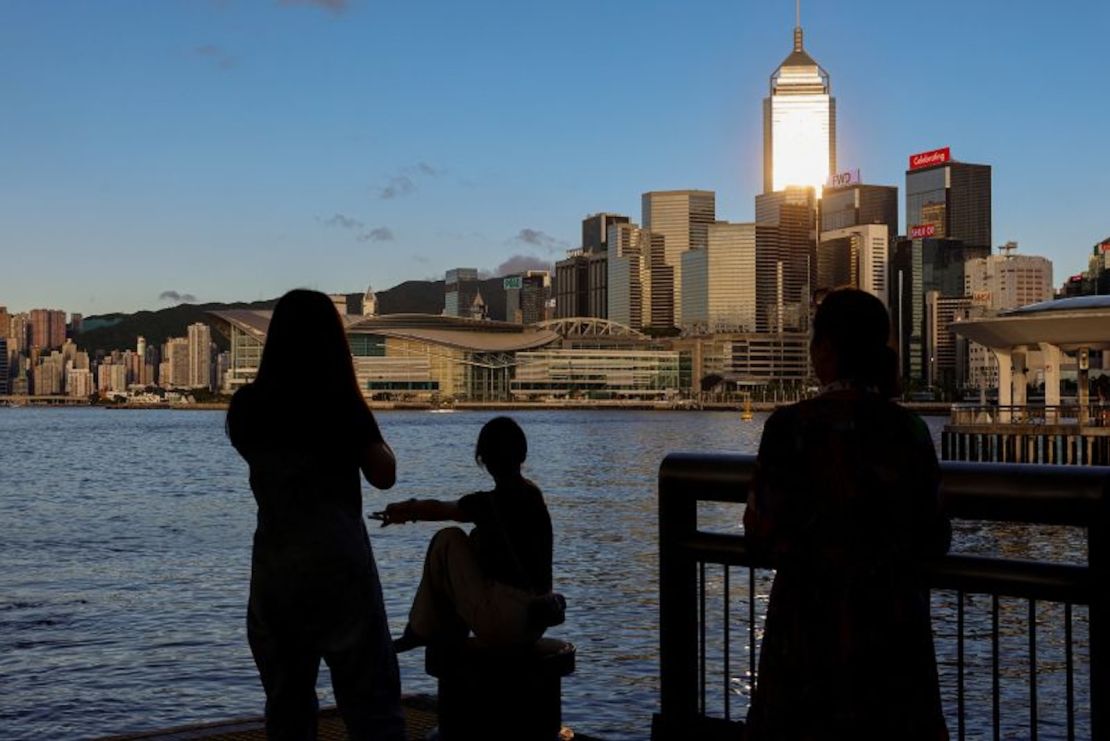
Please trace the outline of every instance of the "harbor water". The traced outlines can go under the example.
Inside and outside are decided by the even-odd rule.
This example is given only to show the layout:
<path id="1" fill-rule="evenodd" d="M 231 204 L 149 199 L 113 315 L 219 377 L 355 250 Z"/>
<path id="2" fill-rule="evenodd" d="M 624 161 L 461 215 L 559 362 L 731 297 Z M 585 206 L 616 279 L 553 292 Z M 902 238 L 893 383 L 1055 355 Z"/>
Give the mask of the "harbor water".
<path id="1" fill-rule="evenodd" d="M 0 410 L 0 734 L 1 738 L 85 738 L 260 714 L 264 699 L 246 641 L 244 620 L 255 509 L 244 465 L 225 440 L 222 412 L 199 411 L 24 408 Z M 555 569 L 557 586 L 568 598 L 567 622 L 550 632 L 578 645 L 577 673 L 564 681 L 564 723 L 581 732 L 612 741 L 646 738 L 659 701 L 656 472 L 663 456 L 674 451 L 755 452 L 766 413 L 744 423 L 737 412 L 582 411 L 515 411 L 530 440 L 526 473 L 542 487 L 556 532 Z M 453 497 L 489 486 L 489 480 L 473 460 L 473 441 L 490 412 L 410 412 L 379 412 L 379 422 L 399 461 L 398 486 L 386 493 L 364 488 L 366 513 L 409 497 Z M 371 536 L 394 634 L 402 629 L 434 523 L 377 528 L 372 524 Z M 1086 557 L 1081 533 L 1049 528 L 1012 528 L 966 524 L 956 530 L 958 551 L 1079 562 Z M 1062 727 L 1051 711 L 1062 704 L 1062 627 L 1052 607 L 1038 612 L 1040 648 L 1049 667 L 1041 669 L 1042 738 L 1063 737 Z M 1019 729 L 1028 712 L 1027 680 L 1005 678 L 1021 666 L 1025 608 L 1024 603 L 1004 607 L 1002 645 L 1017 656 L 1013 669 L 1004 662 L 1003 715 Z M 990 625 L 981 608 L 989 596 L 969 605 L 969 693 L 989 688 L 989 635 L 975 625 Z M 422 651 L 401 655 L 404 691 L 434 693 L 434 681 L 423 674 Z M 940 619 L 936 628 L 942 672 L 952 659 L 954 622 Z M 707 527 L 736 532 L 740 509 L 707 509 Z M 990 700 L 970 729 L 969 738 L 984 737 Z M 952 614 L 953 595 L 933 598 L 938 619 Z M 1078 662 L 1083 662 L 1084 612 L 1077 610 Z M 325 669 L 317 686 L 323 703 L 333 702 Z M 954 713 L 954 691 L 945 673 L 946 711 Z M 1086 678 L 1077 674 L 1081 716 Z M 928 419 L 937 439 L 944 419 Z"/>

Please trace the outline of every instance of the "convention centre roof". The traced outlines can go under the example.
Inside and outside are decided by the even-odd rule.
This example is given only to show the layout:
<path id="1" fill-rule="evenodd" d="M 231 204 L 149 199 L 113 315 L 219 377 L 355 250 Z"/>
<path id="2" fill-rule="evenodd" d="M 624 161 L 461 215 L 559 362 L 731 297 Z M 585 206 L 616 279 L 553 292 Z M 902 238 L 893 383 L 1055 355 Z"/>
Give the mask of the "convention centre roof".
<path id="1" fill-rule="evenodd" d="M 349 334 L 371 334 L 436 344 L 472 352 L 513 352 L 543 347 L 560 339 L 560 335 L 551 330 L 498 321 L 478 320 L 427 314 L 393 314 L 377 316 L 343 316 Z M 219 323 L 234 326 L 251 336 L 264 341 L 272 312 L 251 310 L 224 310 L 209 312 Z"/>

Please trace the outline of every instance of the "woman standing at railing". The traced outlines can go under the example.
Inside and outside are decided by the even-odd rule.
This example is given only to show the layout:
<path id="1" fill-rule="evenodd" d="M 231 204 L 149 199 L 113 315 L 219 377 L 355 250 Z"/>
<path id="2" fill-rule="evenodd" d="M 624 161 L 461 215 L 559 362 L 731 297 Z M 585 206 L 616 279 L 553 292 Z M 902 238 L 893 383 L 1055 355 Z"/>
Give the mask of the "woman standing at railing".
<path id="1" fill-rule="evenodd" d="M 395 460 L 359 390 L 342 321 L 330 299 L 319 291 L 293 290 L 281 297 L 272 315 L 256 380 L 235 393 L 227 414 L 227 431 L 232 444 L 249 464 L 251 488 L 259 509 L 254 537 L 247 628 L 248 639 L 266 695 L 266 732 L 269 739 L 315 739 L 317 712 L 316 680 L 321 658 L 328 664 L 337 703 L 350 739 L 399 741 L 405 737 L 397 660 L 391 642 L 380 583 L 363 518 L 361 476 L 379 489 L 389 489 L 395 481 Z M 308 354 L 313 358 L 310 371 L 305 365 Z"/>
<path id="2" fill-rule="evenodd" d="M 748 739 L 946 739 L 947 733 L 942 713 L 929 616 L 928 591 L 914 579 L 916 561 L 946 552 L 951 534 L 938 500 L 939 470 L 929 432 L 919 417 L 890 401 L 896 381 L 896 359 L 887 344 L 891 324 L 880 301 L 866 292 L 845 289 L 829 293 L 816 311 L 811 348 L 814 369 L 823 387 L 819 396 L 777 411 L 766 423 L 760 446 L 756 475 L 744 519 L 749 545 L 772 555 L 777 571 L 771 594 L 755 692 L 748 716 Z"/>

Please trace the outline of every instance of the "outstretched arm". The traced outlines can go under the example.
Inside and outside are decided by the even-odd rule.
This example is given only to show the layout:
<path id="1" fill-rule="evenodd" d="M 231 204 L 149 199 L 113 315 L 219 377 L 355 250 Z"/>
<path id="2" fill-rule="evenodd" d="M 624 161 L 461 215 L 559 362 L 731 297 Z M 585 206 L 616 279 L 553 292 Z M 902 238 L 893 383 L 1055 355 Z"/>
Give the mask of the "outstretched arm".
<path id="1" fill-rule="evenodd" d="M 464 513 L 456 501 L 447 501 L 428 499 L 421 500 L 415 499 L 411 499 L 389 504 L 381 514 L 382 527 L 387 525 L 418 521 L 445 521 L 468 522 L 469 518 Z"/>

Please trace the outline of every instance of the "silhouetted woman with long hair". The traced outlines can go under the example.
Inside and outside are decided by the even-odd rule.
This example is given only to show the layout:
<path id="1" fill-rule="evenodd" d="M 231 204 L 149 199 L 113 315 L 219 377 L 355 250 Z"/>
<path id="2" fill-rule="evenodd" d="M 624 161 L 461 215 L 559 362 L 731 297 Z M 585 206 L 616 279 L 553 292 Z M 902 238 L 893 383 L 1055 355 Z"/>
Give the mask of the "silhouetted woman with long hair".
<path id="1" fill-rule="evenodd" d="M 759 449 L 757 469 L 744 518 L 749 547 L 770 557 L 776 569 L 747 729 L 749 741 L 768 739 L 946 739 L 947 733 L 941 708 L 929 613 L 928 591 L 916 577 L 917 562 L 946 552 L 951 534 L 939 502 L 939 469 L 929 430 L 917 416 L 888 399 L 896 381 L 896 360 L 887 344 L 891 325 L 884 305 L 864 291 L 844 289 L 830 292 L 817 308 L 811 343 L 812 364 L 823 387 L 819 396 L 776 411 L 766 422 Z"/>
<path id="2" fill-rule="evenodd" d="M 234 447 L 249 464 L 251 488 L 258 506 L 247 622 L 249 643 L 266 693 L 266 731 L 270 739 L 310 739 L 316 736 L 317 700 L 315 686 L 320 659 L 328 663 L 339 708 L 351 739 L 404 739 L 398 667 L 391 644 L 379 579 L 362 513 L 361 475 L 379 489 L 391 488 L 395 479 L 395 460 L 359 390 L 343 323 L 329 297 L 316 291 L 293 290 L 283 296 L 274 309 L 256 380 L 235 392 L 227 416 L 227 432 Z"/>

